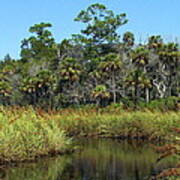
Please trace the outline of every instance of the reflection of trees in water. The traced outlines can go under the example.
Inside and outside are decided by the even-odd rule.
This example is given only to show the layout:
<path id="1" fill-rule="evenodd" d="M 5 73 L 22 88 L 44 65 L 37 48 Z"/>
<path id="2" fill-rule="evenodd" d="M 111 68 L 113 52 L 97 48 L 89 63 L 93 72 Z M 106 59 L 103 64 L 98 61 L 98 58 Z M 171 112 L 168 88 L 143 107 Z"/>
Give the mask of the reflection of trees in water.
<path id="1" fill-rule="evenodd" d="M 110 142 L 106 141 L 95 142 L 94 145 L 90 143 L 86 145 L 86 149 L 79 154 L 75 154 L 73 160 L 72 158 L 72 163 L 65 167 L 64 171 L 59 176 L 58 180 L 82 179 L 89 180 L 117 180 L 122 180 L 120 179 L 127 180 L 140 180 L 148 177 L 151 173 L 153 163 L 157 156 L 154 152 L 149 149 L 149 147 L 144 147 L 141 143 L 141 146 L 133 145 L 122 144 L 114 142 Z M 160 165 L 155 171 L 159 171 Z"/>
<path id="2" fill-rule="evenodd" d="M 39 162 L 25 165 L 22 165 L 19 167 L 7 169 L 8 180 L 19 180 L 23 179 L 28 180 L 140 180 L 145 178 L 149 176 L 153 172 L 151 171 L 158 172 L 163 166 L 163 168 L 168 165 L 165 162 L 155 168 L 153 167 L 153 163 L 158 156 L 149 147 L 142 144 L 131 144 L 125 143 L 109 140 L 86 140 L 82 143 L 83 145 L 83 151 L 74 153 L 74 154 L 51 159 L 41 160 Z"/>
<path id="3" fill-rule="evenodd" d="M 5 169 L 1 168 L 0 169 L 0 180 L 4 179 L 5 177 L 6 179 L 6 173 Z"/>
<path id="4" fill-rule="evenodd" d="M 73 180 L 75 177 L 75 170 L 73 164 L 67 164 L 63 171 L 59 173 L 58 174 L 57 179 L 55 180 Z"/>
<path id="5" fill-rule="evenodd" d="M 58 174 L 61 174 L 64 169 L 65 166 L 69 163 L 70 159 L 69 157 L 63 156 L 62 157 L 52 158 L 47 158 L 39 160 L 36 162 L 32 163 L 28 163 L 20 164 L 16 167 L 10 167 L 6 169 L 8 178 L 4 180 L 56 180 L 56 179 L 58 176 Z"/>

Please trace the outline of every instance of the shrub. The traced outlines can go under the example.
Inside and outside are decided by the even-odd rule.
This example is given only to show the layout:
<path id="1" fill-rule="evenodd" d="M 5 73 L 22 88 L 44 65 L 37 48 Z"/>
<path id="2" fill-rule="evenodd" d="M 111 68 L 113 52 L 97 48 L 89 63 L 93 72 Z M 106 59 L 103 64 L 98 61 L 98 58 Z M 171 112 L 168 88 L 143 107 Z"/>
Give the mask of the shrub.
<path id="1" fill-rule="evenodd" d="M 0 162 L 22 161 L 27 160 L 32 160 L 38 157 L 50 154 L 54 154 L 66 151 L 69 144 L 70 144 L 70 140 L 65 137 L 65 132 L 60 129 L 55 121 L 46 119 L 37 115 L 33 109 L 23 109 L 11 110 L 5 109 L 1 107 L 0 110 Z"/>
<path id="2" fill-rule="evenodd" d="M 156 162 L 158 162 L 165 158 L 169 156 L 174 156 L 176 159 L 178 163 L 176 164 L 174 168 L 166 169 L 161 172 L 157 175 L 151 178 L 151 180 L 154 180 L 167 178 L 173 180 L 173 179 L 176 180 L 179 176 L 180 178 L 180 143 L 179 145 L 180 139 L 180 128 L 174 128 L 173 130 L 178 134 L 174 136 L 174 144 L 168 144 L 161 147 L 155 147 L 155 149 L 160 155 Z"/>

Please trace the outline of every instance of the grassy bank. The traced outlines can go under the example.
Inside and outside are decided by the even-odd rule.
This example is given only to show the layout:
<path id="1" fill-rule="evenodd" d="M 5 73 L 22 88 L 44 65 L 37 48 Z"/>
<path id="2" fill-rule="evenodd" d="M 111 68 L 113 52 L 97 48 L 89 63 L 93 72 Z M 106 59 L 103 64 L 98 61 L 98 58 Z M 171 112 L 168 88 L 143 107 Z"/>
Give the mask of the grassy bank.
<path id="1" fill-rule="evenodd" d="M 117 109 L 110 109 L 104 108 L 106 109 L 84 109 L 78 110 L 68 109 L 53 115 L 45 114 L 44 113 L 44 117 L 55 120 L 63 130 L 71 136 L 86 136 L 90 137 L 93 136 L 104 137 L 125 138 L 134 139 L 132 138 L 151 140 L 157 140 L 170 139 L 172 132 L 170 127 L 176 127 L 180 126 L 180 112 L 176 112 L 172 111 L 166 112 L 155 111 L 153 112 L 148 110 L 140 111 L 125 111 Z"/>
<path id="2" fill-rule="evenodd" d="M 57 112 L 53 111 L 45 112 L 41 110 L 35 110 L 29 107 L 28 108 L 6 107 L 0 107 L 0 159 L 1 163 L 6 162 L 30 160 L 33 160 L 38 157 L 46 155 L 60 153 L 69 151 L 71 142 L 67 136 L 82 136 L 93 137 L 91 136 L 100 137 L 123 138 L 134 139 L 132 138 L 151 140 L 153 141 L 158 140 L 169 139 L 171 136 L 171 127 L 176 127 L 180 126 L 180 112 L 175 112 L 171 111 L 167 112 L 152 112 L 147 110 L 143 111 L 124 111 L 117 108 L 108 108 L 98 109 L 94 108 L 70 109 L 65 109 Z"/>
<path id="3" fill-rule="evenodd" d="M 10 109 L 1 107 L 0 110 L 0 162 L 1 164 L 19 161 L 33 160 L 41 156 L 51 155 L 59 153 L 63 153 L 67 151 L 70 144 L 70 140 L 66 137 L 64 132 L 60 129 L 55 121 L 49 121 L 44 118 L 37 116 L 35 112 L 32 108 L 27 109 L 23 108 L 19 109 L 14 108 Z"/>

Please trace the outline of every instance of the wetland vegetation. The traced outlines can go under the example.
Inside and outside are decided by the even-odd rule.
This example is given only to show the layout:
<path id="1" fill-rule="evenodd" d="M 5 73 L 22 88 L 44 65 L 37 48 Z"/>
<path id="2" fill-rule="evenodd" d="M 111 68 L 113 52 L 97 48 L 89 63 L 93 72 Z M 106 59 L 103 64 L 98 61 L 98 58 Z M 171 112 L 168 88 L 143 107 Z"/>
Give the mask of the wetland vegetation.
<path id="1" fill-rule="evenodd" d="M 171 128 L 180 128 L 180 85 L 180 48 L 178 42 L 170 42 L 164 41 L 160 35 L 153 35 L 147 38 L 147 42 L 137 42 L 133 33 L 128 31 L 120 36 L 118 29 L 128 22 L 126 14 L 122 13 L 116 14 L 102 4 L 97 3 L 91 5 L 86 9 L 81 11 L 74 20 L 83 23 L 84 27 L 79 34 L 73 34 L 69 39 L 65 39 L 60 42 L 56 42 L 50 29 L 53 25 L 44 22 L 34 25 L 29 28 L 30 36 L 22 40 L 21 45 L 20 59 L 14 59 L 8 54 L 0 62 L 0 164 L 29 161 L 33 161 L 43 156 L 49 156 L 74 151 L 74 146 L 72 142 L 79 137 L 85 137 L 145 140 L 147 142 L 153 142 L 168 141 L 172 140 Z M 131 159 L 126 158 L 126 162 L 130 168 Z M 54 175 L 55 177 L 59 171 L 63 170 L 62 166 Z M 106 151 L 108 147 L 104 147 Z"/>
<path id="2" fill-rule="evenodd" d="M 180 124 L 180 113 L 172 111 L 166 112 L 157 112 L 159 111 L 152 112 L 148 110 L 140 111 L 125 111 L 120 108 L 114 107 L 98 108 L 89 108 L 73 109 L 71 108 L 58 111 L 52 111 L 46 112 L 42 110 L 29 107 L 24 108 L 20 107 L 1 107 L 0 110 L 0 159 L 1 163 L 5 163 L 16 161 L 33 160 L 36 158 L 46 155 L 51 155 L 74 150 L 71 145 L 72 141 L 70 138 L 85 137 L 99 137 L 108 138 L 131 139 L 135 139 L 158 142 L 165 140 L 171 140 L 171 132 L 170 127 L 178 127 Z"/>

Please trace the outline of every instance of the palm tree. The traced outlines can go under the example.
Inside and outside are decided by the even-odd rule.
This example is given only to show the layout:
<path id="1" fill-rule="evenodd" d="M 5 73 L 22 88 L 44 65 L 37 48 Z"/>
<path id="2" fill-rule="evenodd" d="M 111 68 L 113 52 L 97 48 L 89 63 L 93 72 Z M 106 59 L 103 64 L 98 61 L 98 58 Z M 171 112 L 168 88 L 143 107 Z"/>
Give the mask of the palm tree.
<path id="1" fill-rule="evenodd" d="M 139 78 L 140 87 L 144 89 L 145 91 L 146 103 L 149 103 L 150 99 L 150 94 L 149 90 L 152 86 L 151 80 L 148 78 L 146 73 L 142 73 L 140 77 Z"/>
<path id="2" fill-rule="evenodd" d="M 148 64 L 149 60 L 149 53 L 148 49 L 145 49 L 147 48 L 141 46 L 141 47 L 136 48 L 131 54 L 132 62 L 137 68 L 142 69 L 143 69 L 144 72 L 146 72 L 146 65 Z"/>
<path id="3" fill-rule="evenodd" d="M 141 46 L 132 51 L 131 57 L 132 59 L 132 63 L 135 67 L 135 71 L 132 72 L 134 73 L 130 73 L 130 75 L 133 79 L 133 83 L 135 83 L 135 87 L 134 85 L 135 91 L 135 99 L 137 99 L 138 91 L 137 89 L 139 85 L 143 83 L 143 80 L 145 84 L 142 86 L 145 86 L 146 102 L 149 102 L 150 98 L 149 99 L 149 94 L 150 82 L 149 78 L 147 77 L 148 71 L 147 73 L 147 68 L 149 64 L 150 57 L 150 53 L 148 49 L 145 47 Z"/>
<path id="4" fill-rule="evenodd" d="M 156 35 L 158 36 L 150 36 L 148 39 L 148 45 L 147 43 L 149 50 L 155 51 L 153 52 L 157 52 L 162 48 L 163 44 L 163 40 L 160 35 Z"/>
<path id="5" fill-rule="evenodd" d="M 96 104 L 99 105 L 101 104 L 103 100 L 108 99 L 110 96 L 110 94 L 107 90 L 107 89 L 105 85 L 98 85 L 98 87 L 97 85 L 91 93 L 91 96 L 96 100 Z"/>
<path id="6" fill-rule="evenodd" d="M 35 105 L 36 105 L 37 101 L 37 92 L 36 94 L 37 89 L 36 85 L 37 79 L 36 77 L 32 77 L 28 76 L 28 77 L 23 78 L 23 80 L 22 80 L 20 88 L 19 88 L 21 92 L 23 92 L 25 96 L 27 99 L 28 100 L 30 101 L 30 104 Z"/>
<path id="7" fill-rule="evenodd" d="M 80 82 L 80 78 L 83 72 L 83 69 L 81 65 L 73 58 L 66 58 L 60 63 L 59 68 L 59 73 L 61 76 L 61 78 L 60 79 L 68 83 L 68 89 L 65 90 L 65 93 L 67 93 L 69 89 L 69 94 L 72 99 L 73 97 L 73 101 L 76 103 L 78 103 L 79 95 L 78 91 L 78 87 L 80 87 L 79 82 Z"/>
<path id="8" fill-rule="evenodd" d="M 123 41 L 124 51 L 128 53 L 129 53 L 129 52 L 134 45 L 135 41 L 134 43 L 135 39 L 134 34 L 130 32 L 127 32 L 123 34 Z"/>
<path id="9" fill-rule="evenodd" d="M 55 79 L 52 73 L 53 72 L 51 72 L 47 70 L 41 70 L 39 73 L 34 76 L 29 76 L 23 79 L 20 89 L 23 92 L 30 97 L 31 104 L 36 105 L 41 105 L 39 104 L 38 104 L 38 100 L 42 99 L 48 103 L 49 101 L 49 99 L 52 93 L 53 84 L 55 81 Z"/>
<path id="10" fill-rule="evenodd" d="M 74 81 L 78 81 L 80 77 L 81 73 L 81 71 L 82 67 L 77 62 L 74 58 L 67 58 L 63 60 L 60 65 L 59 70 L 62 79 L 72 82 Z"/>
<path id="11" fill-rule="evenodd" d="M 135 105 L 137 104 L 137 100 L 140 94 L 140 92 L 141 88 L 145 89 L 146 99 L 147 104 L 149 101 L 149 89 L 151 86 L 151 82 L 149 78 L 148 79 L 147 74 L 142 71 L 141 71 L 137 69 L 136 69 L 132 71 L 128 74 L 128 75 L 125 80 L 127 88 L 128 87 L 132 87 L 132 95 Z"/>
<path id="12" fill-rule="evenodd" d="M 105 56 L 103 61 L 99 64 L 99 70 L 103 72 L 103 75 L 109 79 L 110 79 L 110 84 L 112 91 L 111 89 L 113 96 L 113 103 L 116 103 L 117 99 L 116 101 L 116 96 L 117 90 L 116 83 L 117 75 L 119 75 L 119 71 L 121 70 L 122 65 L 121 58 L 115 54 L 113 53 L 111 53 Z"/>
<path id="13" fill-rule="evenodd" d="M 8 81 L 8 79 L 2 72 L 0 75 L 0 96 L 2 97 L 1 100 L 2 102 L 1 103 L 5 105 L 8 105 L 10 102 L 10 97 L 12 94 L 13 89 L 11 85 L 10 81 Z"/>
<path id="14" fill-rule="evenodd" d="M 178 76 L 177 78 L 178 72 L 178 68 L 180 64 L 179 63 L 180 57 L 180 53 L 178 48 L 178 44 L 174 43 L 169 43 L 165 45 L 164 45 L 159 53 L 159 56 L 160 62 L 162 65 L 163 69 L 161 69 L 163 74 L 167 77 L 168 84 L 167 85 L 168 92 L 168 96 L 171 96 L 172 94 L 172 90 L 173 84 L 176 88 L 177 90 L 178 86 Z"/>

